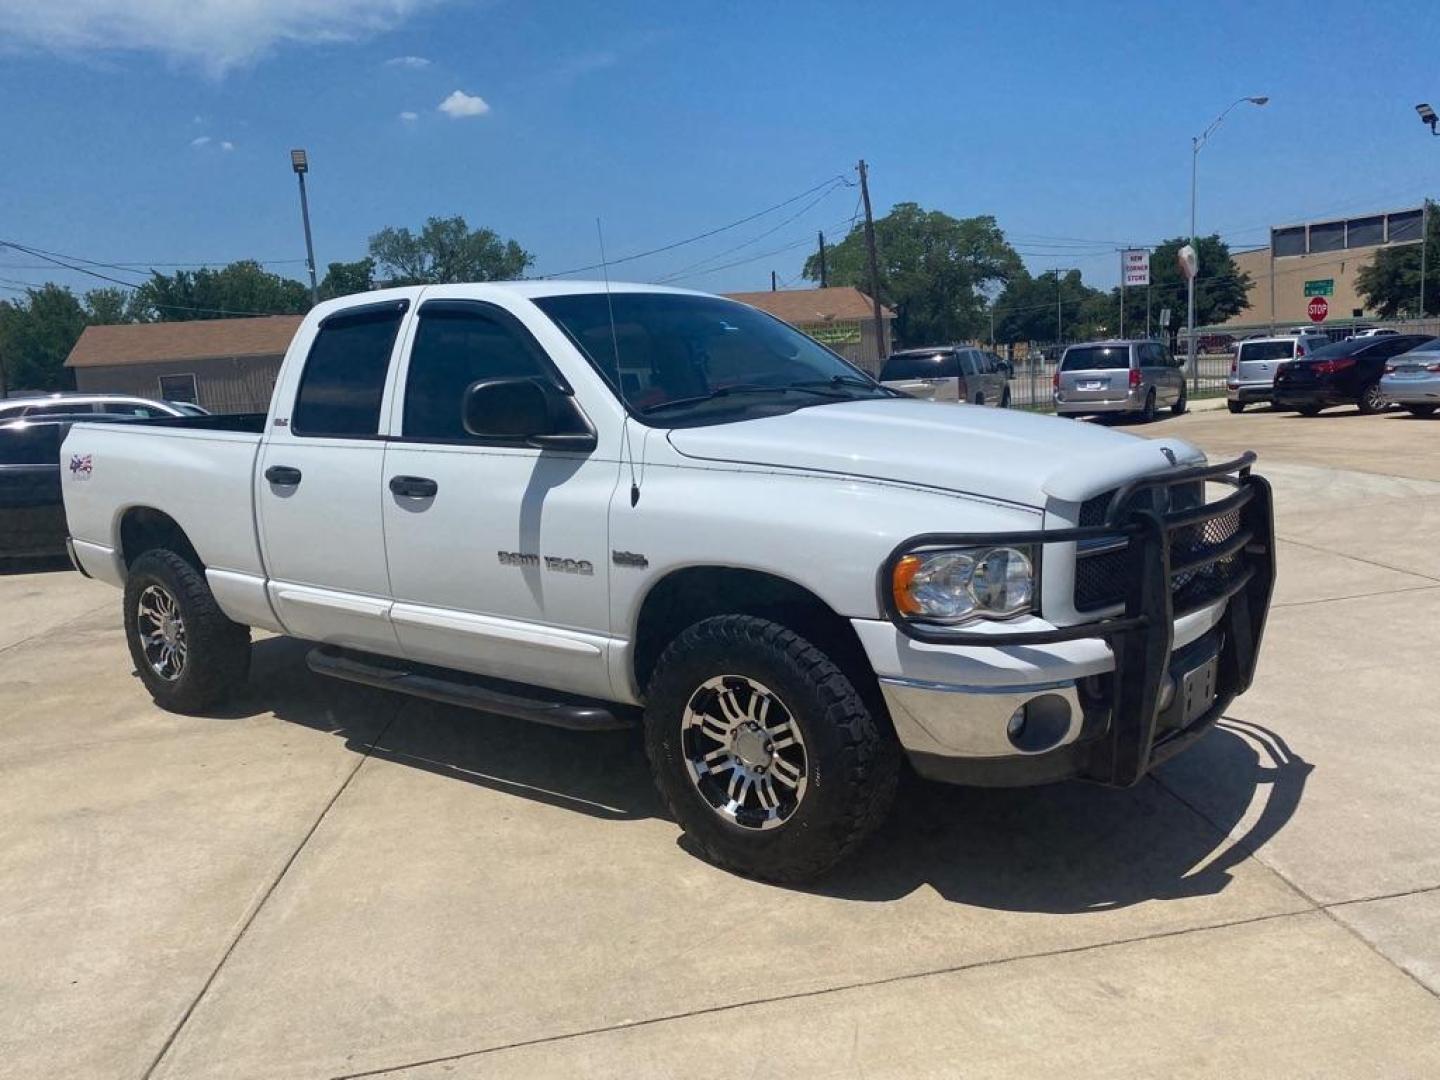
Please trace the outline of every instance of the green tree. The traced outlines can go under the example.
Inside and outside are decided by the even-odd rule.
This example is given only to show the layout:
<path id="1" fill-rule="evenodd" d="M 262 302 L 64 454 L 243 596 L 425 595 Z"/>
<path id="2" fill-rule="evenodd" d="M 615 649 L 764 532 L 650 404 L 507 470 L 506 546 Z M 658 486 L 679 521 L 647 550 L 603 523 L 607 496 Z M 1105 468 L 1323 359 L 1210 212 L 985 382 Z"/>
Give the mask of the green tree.
<path id="1" fill-rule="evenodd" d="M 1419 296 L 1420 288 L 1421 256 L 1420 244 L 1388 246 L 1377 251 L 1371 262 L 1360 269 L 1356 278 L 1357 292 L 1364 298 L 1365 306 L 1384 318 L 1412 315 L 1422 306 Z M 1426 273 L 1423 315 L 1440 313 L 1440 284 L 1434 279 L 1440 270 L 1435 260 L 1440 253 L 1440 224 L 1435 213 L 1428 212 L 1424 256 Z"/>
<path id="2" fill-rule="evenodd" d="M 0 382 L 3 390 L 61 390 L 74 387 L 72 376 L 64 366 L 64 361 L 87 324 L 87 314 L 81 303 L 69 289 L 52 283 L 28 290 L 20 300 L 0 302 L 0 362 L 3 366 Z"/>
<path id="3" fill-rule="evenodd" d="M 1056 270 L 1033 277 L 1023 270 L 1012 277 L 995 304 L 997 342 L 1056 342 L 1057 329 L 1063 340 L 1070 341 L 1112 332 L 1113 321 L 1107 295 L 1085 285 L 1079 270 L 1071 269 L 1057 277 Z"/>
<path id="4" fill-rule="evenodd" d="M 91 325 L 105 325 L 129 323 L 137 320 L 133 307 L 133 294 L 128 290 L 117 287 L 105 287 L 88 291 L 84 294 L 83 303 L 86 310 L 87 320 Z"/>
<path id="5" fill-rule="evenodd" d="M 319 296 L 323 300 L 370 291 L 376 288 L 375 275 L 375 260 L 367 257 L 353 262 L 331 262 L 324 277 L 319 284 Z"/>
<path id="6" fill-rule="evenodd" d="M 880 281 L 880 299 L 896 311 L 895 329 L 899 340 L 914 345 L 945 343 L 988 334 L 988 313 L 984 291 L 1023 272 L 1021 261 L 991 216 L 958 219 L 939 211 L 926 211 L 914 202 L 897 203 L 888 214 L 874 222 Z M 868 265 L 863 225 L 856 225 L 843 240 L 827 249 L 827 278 L 832 285 L 851 285 L 870 292 Z M 802 274 L 809 280 L 820 280 L 818 252 L 807 260 Z"/>
<path id="7" fill-rule="evenodd" d="M 1216 234 L 1197 238 L 1199 269 L 1196 281 L 1196 326 L 1207 326 L 1220 323 L 1247 309 L 1247 292 L 1254 282 L 1250 275 L 1239 270 L 1226 244 Z M 1185 326 L 1187 317 L 1187 286 L 1178 264 L 1178 250 L 1190 241 L 1185 236 L 1165 240 L 1153 251 L 1150 259 L 1152 310 L 1157 314 L 1165 307 L 1171 308 L 1170 341 L 1172 350 L 1176 348 L 1179 331 Z"/>
<path id="8" fill-rule="evenodd" d="M 535 259 L 513 240 L 502 240 L 493 230 L 486 228 L 470 229 L 463 217 L 458 215 L 450 218 L 430 217 L 417 235 L 404 227 L 387 227 L 369 239 L 369 253 L 387 285 L 430 284 L 520 279 Z"/>
<path id="9" fill-rule="evenodd" d="M 153 271 L 150 280 L 137 288 L 132 299 L 132 311 L 145 321 L 181 321 L 218 318 L 228 315 L 303 314 L 310 306 L 309 290 L 298 281 L 269 272 L 254 260 L 240 260 L 217 270 L 204 268 L 194 271 L 181 270 L 170 276 Z"/>

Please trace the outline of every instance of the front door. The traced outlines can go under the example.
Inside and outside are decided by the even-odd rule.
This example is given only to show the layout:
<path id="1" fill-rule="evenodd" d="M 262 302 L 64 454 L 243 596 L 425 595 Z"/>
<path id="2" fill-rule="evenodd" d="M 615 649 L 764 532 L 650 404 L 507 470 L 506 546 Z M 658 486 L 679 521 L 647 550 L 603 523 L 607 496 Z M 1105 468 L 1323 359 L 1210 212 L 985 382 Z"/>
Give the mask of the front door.
<path id="1" fill-rule="evenodd" d="M 543 378 L 564 385 L 543 350 L 515 316 L 495 305 L 469 300 L 431 300 L 422 304 L 393 418 L 380 495 L 394 604 L 391 615 L 405 654 L 420 661 L 599 697 L 610 693 L 607 663 L 609 642 L 607 512 L 619 475 L 619 463 L 582 452 L 535 449 L 514 441 L 480 441 L 465 433 L 461 405 L 466 387 L 481 379 L 514 376 Z"/>
<path id="2" fill-rule="evenodd" d="M 399 648 L 388 618 L 390 602 L 380 504 L 378 497 L 385 446 L 380 434 L 380 420 L 395 342 L 405 313 L 405 302 L 392 301 L 344 311 L 322 322 L 309 347 L 303 370 L 275 389 L 276 400 L 294 405 L 276 409 L 262 447 L 255 479 L 255 499 L 272 605 L 287 631 L 297 637 L 392 653 Z"/>

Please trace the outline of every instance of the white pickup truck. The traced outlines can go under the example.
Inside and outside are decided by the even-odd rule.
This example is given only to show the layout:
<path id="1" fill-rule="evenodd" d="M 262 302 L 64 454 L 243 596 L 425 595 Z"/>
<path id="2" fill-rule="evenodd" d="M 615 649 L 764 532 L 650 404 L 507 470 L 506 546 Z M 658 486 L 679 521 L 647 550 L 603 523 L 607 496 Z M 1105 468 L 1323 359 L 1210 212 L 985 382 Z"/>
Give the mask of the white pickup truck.
<path id="1" fill-rule="evenodd" d="M 887 813 L 903 755 L 923 776 L 971 785 L 1027 785 L 1075 777 L 1124 786 L 1196 739 L 1250 683 L 1273 585 L 1274 553 L 1270 489 L 1245 458 L 1209 466 L 1195 447 L 1037 415 L 915 400 L 887 389 L 808 337 L 751 307 L 703 294 L 638 285 L 529 282 L 394 289 L 322 303 L 305 319 L 285 357 L 268 415 L 73 426 L 62 453 L 71 554 L 81 572 L 124 588 L 124 623 L 137 672 L 156 702 L 175 711 L 204 711 L 247 677 L 251 626 L 312 641 L 316 672 L 519 718 L 586 730 L 642 723 L 653 775 L 674 817 L 710 860 L 749 875 L 792 882 L 818 874 L 846 856 Z"/>

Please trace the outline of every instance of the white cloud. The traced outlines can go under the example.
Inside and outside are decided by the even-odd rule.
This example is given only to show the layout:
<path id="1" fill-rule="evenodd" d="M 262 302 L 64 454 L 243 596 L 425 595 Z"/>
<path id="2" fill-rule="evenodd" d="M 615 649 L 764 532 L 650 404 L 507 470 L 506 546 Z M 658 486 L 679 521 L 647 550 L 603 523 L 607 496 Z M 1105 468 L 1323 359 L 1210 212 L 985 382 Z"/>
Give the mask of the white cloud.
<path id="1" fill-rule="evenodd" d="M 122 51 L 157 53 L 181 64 L 197 66 L 215 76 L 250 63 L 281 43 L 327 43 L 351 41 L 388 31 L 416 11 L 444 0 L 65 0 L 59 3 L 30 0 L 0 0 L 0 43 L 69 54 L 111 53 Z"/>
<path id="2" fill-rule="evenodd" d="M 406 55 L 392 58 L 386 61 L 384 66 L 411 69 L 422 69 L 430 66 L 431 62 L 428 58 L 412 55 Z"/>
<path id="3" fill-rule="evenodd" d="M 454 91 L 437 106 L 438 111 L 444 112 L 454 119 L 484 115 L 490 111 L 490 106 L 484 99 L 478 96 L 468 94 L 458 89 Z"/>
<path id="4" fill-rule="evenodd" d="M 212 141 L 210 136 L 206 135 L 202 135 L 191 140 L 189 145 L 194 148 L 200 148 L 206 146 Z"/>
<path id="5" fill-rule="evenodd" d="M 223 151 L 229 152 L 234 150 L 234 146 L 233 142 L 227 140 L 220 143 L 220 146 Z"/>
<path id="6" fill-rule="evenodd" d="M 399 119 L 407 123 L 416 121 L 419 115 L 415 112 L 406 110 L 399 113 Z"/>

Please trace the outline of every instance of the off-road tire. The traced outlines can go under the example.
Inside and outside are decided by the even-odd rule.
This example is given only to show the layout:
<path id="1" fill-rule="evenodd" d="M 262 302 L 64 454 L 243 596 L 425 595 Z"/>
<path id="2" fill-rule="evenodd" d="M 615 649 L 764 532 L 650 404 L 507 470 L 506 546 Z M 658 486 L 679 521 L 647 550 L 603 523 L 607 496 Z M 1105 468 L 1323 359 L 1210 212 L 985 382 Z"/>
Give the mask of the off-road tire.
<path id="1" fill-rule="evenodd" d="M 1437 409 L 1437 405 L 1423 404 L 1403 406 L 1414 416 L 1423 418 L 1433 416 Z"/>
<path id="2" fill-rule="evenodd" d="M 771 882 L 792 883 L 816 878 L 849 856 L 885 818 L 893 801 L 899 770 L 900 746 L 886 719 L 873 716 L 852 681 L 824 652 L 788 628 L 757 616 L 729 615 L 708 618 L 686 629 L 664 651 L 648 684 L 644 741 L 654 777 L 663 800 L 691 842 L 709 862 L 739 874 Z M 721 817 L 702 797 L 687 773 L 681 734 L 683 712 L 700 685 L 718 675 L 738 675 L 756 680 L 775 691 L 802 732 L 807 754 L 806 789 L 798 807 L 777 827 L 763 831 L 745 828 Z"/>
<path id="3" fill-rule="evenodd" d="M 1227 401 L 1227 407 L 1229 412 L 1233 414 L 1241 414 L 1245 409 L 1245 403 L 1237 401 Z"/>
<path id="4" fill-rule="evenodd" d="M 1378 380 L 1367 385 L 1361 389 L 1357 403 L 1359 411 L 1365 415 L 1373 415 L 1388 410 L 1389 402 L 1385 399 L 1378 382 Z"/>
<path id="5" fill-rule="evenodd" d="M 232 621 L 221 611 L 203 574 L 174 551 L 156 548 L 140 555 L 129 569 L 124 590 L 124 626 L 130 653 L 138 674 L 156 704 L 170 712 L 198 713 L 220 702 L 247 679 L 250 660 L 250 628 Z M 141 596 L 149 586 L 158 586 L 172 597 L 182 619 L 187 646 L 184 664 L 176 678 L 168 679 L 155 671 L 145 654 L 139 628 L 138 609 Z"/>

